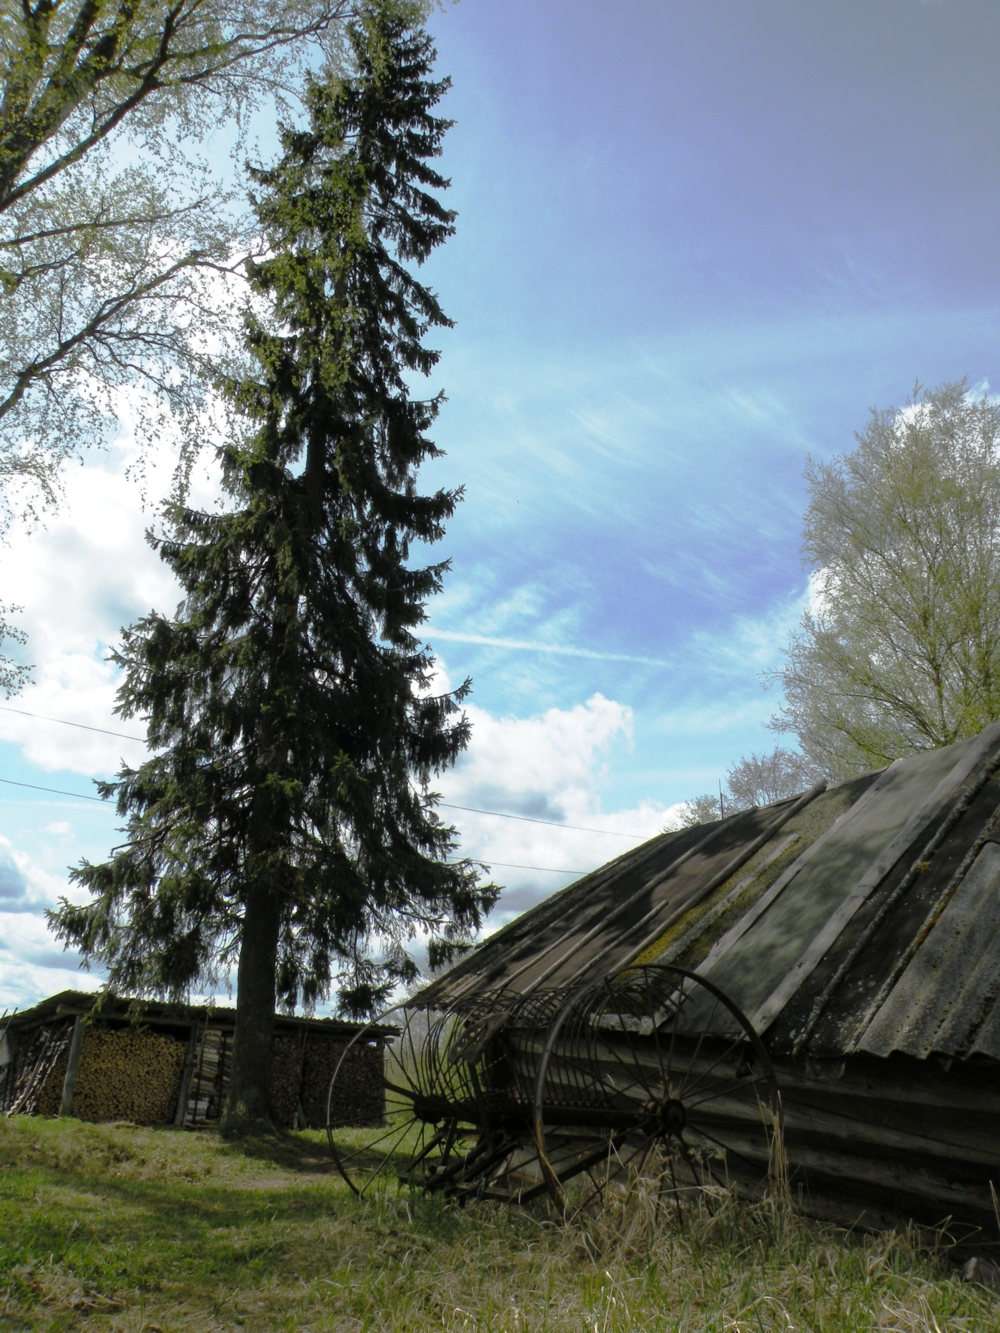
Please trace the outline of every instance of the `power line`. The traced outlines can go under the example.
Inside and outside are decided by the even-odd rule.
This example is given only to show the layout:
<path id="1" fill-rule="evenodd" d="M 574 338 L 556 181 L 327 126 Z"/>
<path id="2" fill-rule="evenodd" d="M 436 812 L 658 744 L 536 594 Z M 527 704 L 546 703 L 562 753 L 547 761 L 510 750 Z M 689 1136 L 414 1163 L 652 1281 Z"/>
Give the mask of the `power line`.
<path id="1" fill-rule="evenodd" d="M 561 869 L 549 867 L 542 867 L 512 863 L 497 862 L 487 858 L 482 858 L 485 864 L 491 867 L 495 865 L 504 868 L 514 868 L 579 876 L 591 873 L 590 871 Z M 481 858 L 470 858 L 476 860 Z"/>
<path id="2" fill-rule="evenodd" d="M 634 835 L 620 832 L 572 825 L 562 822 L 504 812 L 494 811 L 439 801 L 439 805 L 445 808 L 549 826 L 558 828 L 624 838 L 634 842 Z M 0 705 L 0 710 L 39 720 L 43 720 L 103 734 L 145 743 L 145 738 L 58 718 Z M 536 867 L 515 867 L 510 868 L 547 869 Z M 56 791 L 48 788 L 35 788 L 39 790 Z M 57 794 L 74 795 L 74 793 L 60 792 Z M 29 786 L 33 784 L 13 784 Z M 88 797 L 84 799 L 102 799 Z"/>
<path id="3" fill-rule="evenodd" d="M 634 835 L 617 831 L 601 830 L 580 826 L 574 826 L 558 821 L 552 821 L 534 817 L 529 817 L 511 813 L 494 811 L 460 805 L 442 801 L 437 804 L 444 808 L 459 810 L 526 822 L 530 822 L 560 828 L 626 838 L 632 840 Z"/>
<path id="4" fill-rule="evenodd" d="M 106 804 L 103 798 L 57 789 L 0 778 L 2 783 L 39 791 L 95 801 Z M 514 868 L 570 875 L 583 875 L 591 872 L 582 870 L 572 870 L 560 868 L 531 866 L 518 863 L 506 863 L 487 860 L 486 864 L 499 866 L 503 868 Z"/>
<path id="5" fill-rule="evenodd" d="M 106 804 L 103 798 L 59 789 L 54 789 L 42 786 L 0 778 L 0 782 L 39 791 L 95 801 Z"/>
<path id="6" fill-rule="evenodd" d="M 98 733 L 145 743 L 145 738 L 134 736 L 63 719 L 35 713 L 0 705 L 0 711 L 5 711 L 40 720 L 44 720 Z"/>

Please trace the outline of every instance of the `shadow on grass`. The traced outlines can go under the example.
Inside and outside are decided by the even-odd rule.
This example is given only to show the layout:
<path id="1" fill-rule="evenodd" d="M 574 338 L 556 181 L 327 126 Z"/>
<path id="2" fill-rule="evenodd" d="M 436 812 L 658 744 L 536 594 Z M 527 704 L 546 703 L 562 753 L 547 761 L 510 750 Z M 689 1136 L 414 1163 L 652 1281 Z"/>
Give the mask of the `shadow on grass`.
<path id="1" fill-rule="evenodd" d="M 287 1171 L 310 1175 L 335 1173 L 336 1169 L 332 1160 L 325 1136 L 316 1131 L 314 1136 L 254 1126 L 239 1132 L 231 1132 L 220 1136 L 226 1155 L 245 1158 L 257 1162 L 266 1162 Z"/>

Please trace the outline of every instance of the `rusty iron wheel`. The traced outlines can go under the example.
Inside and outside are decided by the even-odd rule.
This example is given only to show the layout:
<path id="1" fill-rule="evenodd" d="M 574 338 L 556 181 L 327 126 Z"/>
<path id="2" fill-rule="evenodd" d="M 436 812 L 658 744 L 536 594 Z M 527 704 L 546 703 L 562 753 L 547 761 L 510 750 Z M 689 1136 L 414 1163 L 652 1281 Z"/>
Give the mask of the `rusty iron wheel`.
<path id="1" fill-rule="evenodd" d="M 769 1055 L 745 1015 L 714 985 L 686 969 L 654 964 L 636 967 L 569 996 L 551 1023 L 538 1066 L 534 1099 L 534 1135 L 541 1167 L 551 1196 L 566 1216 L 592 1212 L 639 1189 L 680 1214 L 689 1206 L 711 1206 L 733 1193 L 757 1197 L 766 1190 L 781 1155 L 781 1100 Z"/>
<path id="2" fill-rule="evenodd" d="M 472 1007 L 448 1012 L 407 1009 L 391 1011 L 360 1031 L 344 1049 L 331 1080 L 327 1102 L 327 1135 L 335 1166 L 353 1192 L 362 1197 L 393 1185 L 429 1192 L 440 1191 L 460 1199 L 493 1198 L 519 1202 L 546 1191 L 531 1133 L 531 1079 L 526 1079 L 508 1059 L 501 1030 L 508 1019 L 507 1012 Z M 386 1045 L 381 1073 L 384 1117 L 375 1134 L 335 1110 L 348 1103 L 356 1069 L 351 1053 L 377 1030 L 394 1022 L 399 1033 Z"/>
<path id="3" fill-rule="evenodd" d="M 327 1096 L 327 1138 L 335 1166 L 351 1190 L 361 1198 L 386 1187 L 409 1186 L 424 1190 L 442 1187 L 475 1145 L 479 1129 L 462 1113 L 470 1106 L 466 1088 L 462 1086 L 461 1071 L 448 1063 L 445 1052 L 454 1024 L 449 1015 L 395 1008 L 360 1030 L 343 1049 L 332 1076 Z M 378 1126 L 361 1125 L 350 1110 L 353 1084 L 358 1075 L 357 1052 L 379 1032 L 395 1025 L 397 1032 L 385 1040 L 381 1069 L 375 1074 L 381 1081 L 383 1116 Z"/>

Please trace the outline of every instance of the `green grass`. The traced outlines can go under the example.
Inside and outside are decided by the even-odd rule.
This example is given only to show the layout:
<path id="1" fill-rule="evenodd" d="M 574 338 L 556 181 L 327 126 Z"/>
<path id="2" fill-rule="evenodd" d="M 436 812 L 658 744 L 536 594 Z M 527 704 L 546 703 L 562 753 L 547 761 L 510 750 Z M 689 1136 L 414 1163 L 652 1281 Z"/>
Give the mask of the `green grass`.
<path id="1" fill-rule="evenodd" d="M 945 1257 L 918 1250 L 904 1236 L 854 1237 L 764 1208 L 724 1207 L 716 1217 L 654 1227 L 640 1200 L 629 1214 L 570 1229 L 545 1216 L 485 1203 L 459 1208 L 390 1191 L 360 1204 L 329 1169 L 322 1134 L 300 1134 L 232 1145 L 213 1135 L 15 1117 L 0 1121 L 0 1327 L 12 1330 L 118 1330 L 122 1333 L 229 1330 L 353 1330 L 590 1333 L 843 1333 L 998 1333 L 1000 1295 L 960 1281 Z"/>

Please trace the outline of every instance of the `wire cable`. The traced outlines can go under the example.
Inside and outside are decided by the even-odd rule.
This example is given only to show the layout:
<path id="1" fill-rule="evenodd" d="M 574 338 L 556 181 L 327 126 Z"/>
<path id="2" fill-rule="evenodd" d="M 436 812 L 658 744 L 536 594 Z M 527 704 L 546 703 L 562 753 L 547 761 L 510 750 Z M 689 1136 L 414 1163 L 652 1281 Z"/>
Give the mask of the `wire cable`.
<path id="1" fill-rule="evenodd" d="M 559 821 L 553 821 L 505 812 L 493 811 L 441 801 L 436 804 L 444 808 L 459 810 L 560 828 L 626 838 L 634 841 L 634 835 L 617 831 L 601 830 L 587 827 L 570 825 Z"/>
<path id="2" fill-rule="evenodd" d="M 635 840 L 635 835 L 617 831 L 603 830 L 506 812 L 495 811 L 461 805 L 442 801 L 437 803 L 440 807 L 559 828 Z M 0 710 L 31 718 L 74 727 L 97 733 L 145 743 L 145 738 L 45 715 L 1 705 Z M 56 791 L 48 788 L 35 788 L 39 790 Z M 72 795 L 76 793 L 60 792 L 57 794 Z M 537 867 L 522 867 L 534 869 L 546 869 Z M 33 784 L 13 784 L 28 786 Z M 86 797 L 86 799 L 102 799 Z"/>
<path id="3" fill-rule="evenodd" d="M 145 739 L 127 734 L 96 727 L 71 721 L 66 719 L 56 718 L 6 706 L 0 705 L 0 711 L 4 711 L 35 719 L 57 723 L 106 735 L 128 739 L 145 743 Z"/>
<path id="4" fill-rule="evenodd" d="M 9 785 L 13 785 L 39 791 L 95 801 L 106 804 L 103 798 L 64 790 L 45 787 L 7 779 L 0 778 L 0 782 Z"/>
<path id="5" fill-rule="evenodd" d="M 541 867 L 516 863 L 506 863 L 493 860 L 487 857 L 470 857 L 469 860 L 479 861 L 490 867 L 497 866 L 504 868 L 514 868 L 579 876 L 590 874 L 591 870 L 573 870 L 548 867 Z"/>
<path id="6" fill-rule="evenodd" d="M 79 793 L 0 778 L 2 783 L 39 791 L 73 797 L 77 799 L 84 799 L 107 804 L 102 798 Z M 569 875 L 583 875 L 591 871 L 565 869 L 561 868 L 530 866 L 518 863 L 506 863 L 483 859 L 485 864 L 499 866 L 503 868 L 514 868 Z M 480 860 L 474 856 L 473 860 Z"/>

